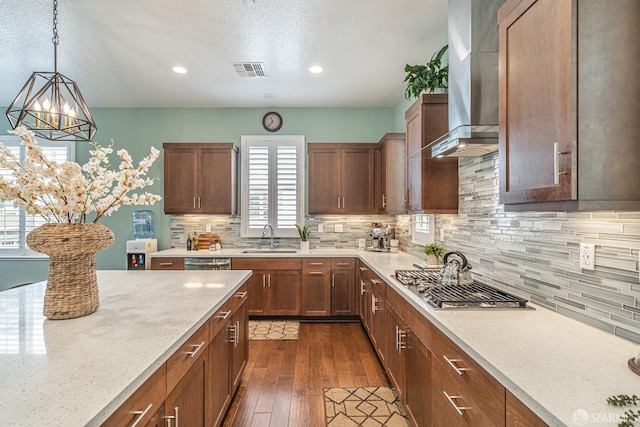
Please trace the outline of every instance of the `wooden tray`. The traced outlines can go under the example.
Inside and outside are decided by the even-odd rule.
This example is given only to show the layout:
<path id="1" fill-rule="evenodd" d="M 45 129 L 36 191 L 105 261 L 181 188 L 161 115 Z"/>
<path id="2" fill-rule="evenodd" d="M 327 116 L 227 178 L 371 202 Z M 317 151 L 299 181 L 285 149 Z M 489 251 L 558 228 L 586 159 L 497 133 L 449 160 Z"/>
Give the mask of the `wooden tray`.
<path id="1" fill-rule="evenodd" d="M 222 242 L 218 234 L 199 234 L 197 237 L 197 241 L 196 250 L 204 250 L 209 249 L 210 245 Z"/>

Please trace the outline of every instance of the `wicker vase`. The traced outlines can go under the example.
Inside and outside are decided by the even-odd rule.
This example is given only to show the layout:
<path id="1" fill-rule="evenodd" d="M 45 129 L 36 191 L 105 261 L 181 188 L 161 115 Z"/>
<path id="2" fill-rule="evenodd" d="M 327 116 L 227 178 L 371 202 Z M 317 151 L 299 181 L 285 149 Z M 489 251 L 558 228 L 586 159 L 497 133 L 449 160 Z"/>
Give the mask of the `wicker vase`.
<path id="1" fill-rule="evenodd" d="M 95 253 L 110 246 L 115 240 L 113 232 L 104 225 L 97 223 L 52 223 L 42 225 L 29 233 L 26 240 L 29 247 L 34 250 L 49 255 L 50 259 L 47 284 L 45 293 L 43 314 L 50 319 L 68 319 L 84 316 L 95 312 L 99 305 L 99 293 L 97 284 L 95 260 Z"/>

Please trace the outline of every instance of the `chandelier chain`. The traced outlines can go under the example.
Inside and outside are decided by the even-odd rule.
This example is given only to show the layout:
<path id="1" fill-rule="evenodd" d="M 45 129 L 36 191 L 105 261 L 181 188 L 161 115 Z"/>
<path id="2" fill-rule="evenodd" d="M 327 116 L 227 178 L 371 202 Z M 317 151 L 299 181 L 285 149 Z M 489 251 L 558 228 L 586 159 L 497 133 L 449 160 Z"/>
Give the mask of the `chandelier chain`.
<path id="1" fill-rule="evenodd" d="M 58 0 L 54 0 L 53 3 L 53 36 L 52 41 L 55 46 L 59 43 L 58 28 L 57 30 L 58 19 L 57 18 L 58 12 L 57 10 Z"/>

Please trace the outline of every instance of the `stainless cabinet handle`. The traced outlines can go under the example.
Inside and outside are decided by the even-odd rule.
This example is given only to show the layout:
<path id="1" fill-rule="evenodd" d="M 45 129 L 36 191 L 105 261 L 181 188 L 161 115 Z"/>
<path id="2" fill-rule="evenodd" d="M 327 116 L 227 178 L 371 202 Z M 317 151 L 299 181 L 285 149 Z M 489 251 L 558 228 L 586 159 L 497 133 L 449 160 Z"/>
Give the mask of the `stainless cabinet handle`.
<path id="1" fill-rule="evenodd" d="M 246 297 L 247 293 L 247 291 L 242 292 L 238 293 L 235 296 L 238 298 L 242 299 Z"/>
<path id="2" fill-rule="evenodd" d="M 174 415 L 172 416 L 166 416 L 165 418 L 167 422 L 167 427 L 171 427 L 171 421 L 173 420 L 175 421 L 174 426 L 175 427 L 179 427 L 178 408 L 179 407 L 174 407 Z"/>
<path id="3" fill-rule="evenodd" d="M 454 369 L 456 373 L 461 376 L 463 375 L 463 371 L 465 371 L 470 370 L 467 368 L 462 368 L 457 366 L 454 362 L 458 362 L 462 360 L 458 359 L 450 359 L 443 355 L 443 357 L 448 364 Z"/>
<path id="4" fill-rule="evenodd" d="M 185 353 L 187 354 L 191 357 L 193 358 L 200 349 L 204 346 L 205 342 L 206 341 L 204 341 L 197 345 L 190 345 L 190 347 L 195 347 L 195 349 L 193 351 Z"/>
<path id="5" fill-rule="evenodd" d="M 145 416 L 150 410 L 152 408 L 153 404 L 149 404 L 143 411 L 133 411 L 133 414 L 137 417 L 135 421 L 131 426 L 132 427 L 136 427 L 139 423 Z"/>
<path id="6" fill-rule="evenodd" d="M 372 295 L 372 313 L 375 314 L 378 310 L 377 304 L 378 300 L 376 297 L 375 299 L 375 295 Z"/>
<path id="7" fill-rule="evenodd" d="M 231 324 L 233 325 L 229 326 L 229 331 L 231 334 L 231 341 L 234 345 L 235 348 L 236 334 L 236 324 Z"/>
<path id="8" fill-rule="evenodd" d="M 196 206 L 196 196 L 194 196 L 193 199 L 193 207 L 195 210 Z"/>
<path id="9" fill-rule="evenodd" d="M 332 287 L 335 287 L 335 274 L 332 274 Z"/>
<path id="10" fill-rule="evenodd" d="M 363 271 L 368 271 L 368 269 L 364 267 L 359 267 L 360 271 L 365 272 Z"/>
<path id="11" fill-rule="evenodd" d="M 262 276 L 262 284 L 264 288 L 266 284 L 266 276 L 264 273 Z"/>
<path id="12" fill-rule="evenodd" d="M 559 144 L 558 142 L 554 142 L 554 184 L 557 185 L 559 184 L 559 178 L 560 176 L 564 176 L 570 174 L 567 172 L 560 172 L 559 169 L 559 155 L 563 155 L 571 153 L 567 151 L 559 151 Z"/>
<path id="13" fill-rule="evenodd" d="M 237 347 L 239 339 L 239 328 L 240 326 L 239 321 L 236 321 L 236 324 L 234 330 L 235 334 L 234 343 L 234 347 Z"/>
<path id="14" fill-rule="evenodd" d="M 380 280 L 376 279 L 370 279 L 373 284 L 380 284 L 381 282 Z"/>
<path id="15" fill-rule="evenodd" d="M 342 209 L 345 209 L 345 199 L 346 198 L 342 197 Z"/>
<path id="16" fill-rule="evenodd" d="M 271 287 L 271 277 L 269 273 L 268 276 L 268 287 Z"/>
<path id="17" fill-rule="evenodd" d="M 201 208 L 201 199 L 198 195 L 198 208 Z"/>
<path id="18" fill-rule="evenodd" d="M 173 264 L 173 262 L 162 262 L 158 264 L 161 266 L 172 266 Z"/>
<path id="19" fill-rule="evenodd" d="M 338 197 L 338 209 L 340 209 L 340 197 Z"/>
<path id="20" fill-rule="evenodd" d="M 364 295 L 365 293 L 365 282 L 361 280 L 360 285 L 360 289 L 361 295 Z"/>
<path id="21" fill-rule="evenodd" d="M 340 266 L 350 266 L 350 263 L 344 262 L 339 262 L 335 265 Z"/>
<path id="22" fill-rule="evenodd" d="M 461 396 L 452 396 L 448 395 L 446 391 L 443 391 L 444 395 L 460 416 L 464 415 L 462 411 L 470 409 L 470 407 L 459 407 L 454 401 L 454 399 L 459 399 L 463 397 Z"/>
<path id="23" fill-rule="evenodd" d="M 382 206 L 383 208 L 386 207 L 386 201 L 385 194 L 382 194 Z"/>
<path id="24" fill-rule="evenodd" d="M 323 275 L 326 273 L 319 271 L 311 271 L 313 272 L 309 272 L 308 274 L 313 275 Z"/>
<path id="25" fill-rule="evenodd" d="M 232 311 L 230 310 L 228 311 L 226 311 L 224 315 L 218 316 L 220 319 L 225 320 L 226 320 L 231 313 Z"/>
<path id="26" fill-rule="evenodd" d="M 308 264 L 311 266 L 321 266 L 325 264 L 322 262 L 312 262 Z"/>
<path id="27" fill-rule="evenodd" d="M 398 333 L 398 353 L 402 354 L 402 350 L 406 348 L 406 346 L 403 340 L 406 336 L 406 331 L 404 331 L 398 326 L 397 325 Z"/>

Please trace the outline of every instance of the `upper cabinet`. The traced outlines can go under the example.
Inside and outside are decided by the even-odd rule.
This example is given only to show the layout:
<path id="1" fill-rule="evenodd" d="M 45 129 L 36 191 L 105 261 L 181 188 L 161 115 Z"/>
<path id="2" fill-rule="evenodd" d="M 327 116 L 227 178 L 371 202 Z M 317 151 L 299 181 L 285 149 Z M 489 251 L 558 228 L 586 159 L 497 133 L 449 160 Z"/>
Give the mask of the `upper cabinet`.
<path id="1" fill-rule="evenodd" d="M 164 209 L 166 214 L 235 214 L 237 205 L 236 199 L 237 189 L 237 160 L 238 148 L 232 143 L 164 143 Z"/>
<path id="2" fill-rule="evenodd" d="M 405 133 L 387 133 L 380 141 L 376 150 L 376 209 L 378 213 L 387 214 L 401 214 L 406 212 L 405 200 L 406 160 Z"/>
<path id="3" fill-rule="evenodd" d="M 308 184 L 309 214 L 371 214 L 375 213 L 374 195 L 375 191 L 374 180 L 374 174 L 375 144 L 358 143 L 354 144 L 338 143 L 311 143 L 307 145 L 309 163 L 308 168 Z"/>
<path id="4" fill-rule="evenodd" d="M 406 125 L 406 156 L 407 210 L 411 213 L 458 213 L 458 158 L 431 158 L 430 151 L 421 149 L 439 137 L 448 132 L 448 98 L 446 94 L 423 94 L 416 101 L 405 113 Z"/>
<path id="5" fill-rule="evenodd" d="M 499 51 L 500 95 L 499 112 L 500 202 L 505 204 L 505 210 L 555 210 L 640 209 L 640 128 L 637 117 L 640 106 L 640 62 L 634 53 L 640 34 L 637 18 L 640 14 L 640 2 L 632 0 L 507 0 L 498 12 L 500 46 Z"/>

